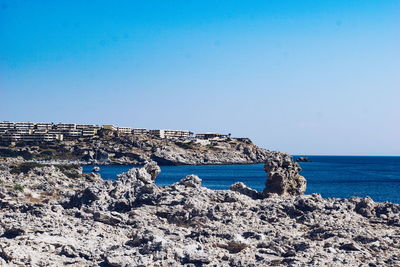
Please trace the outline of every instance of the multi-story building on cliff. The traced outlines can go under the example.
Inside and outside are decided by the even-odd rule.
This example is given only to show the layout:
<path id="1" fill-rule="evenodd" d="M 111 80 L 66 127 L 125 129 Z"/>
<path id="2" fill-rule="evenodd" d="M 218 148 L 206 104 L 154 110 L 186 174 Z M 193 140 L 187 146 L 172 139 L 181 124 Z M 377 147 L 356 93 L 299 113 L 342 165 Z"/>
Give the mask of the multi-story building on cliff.
<path id="1" fill-rule="evenodd" d="M 117 131 L 121 133 L 127 134 L 131 134 L 132 132 L 132 128 L 128 127 L 117 127 Z"/>
<path id="2" fill-rule="evenodd" d="M 53 129 L 54 125 L 53 123 L 36 123 L 35 128 L 35 129 L 42 130 L 49 130 Z"/>
<path id="3" fill-rule="evenodd" d="M 9 122 L 3 121 L 5 122 L 0 122 L 0 129 L 4 130 L 9 129 L 14 129 L 14 124 L 13 122 Z"/>
<path id="4" fill-rule="evenodd" d="M 14 128 L 16 129 L 23 130 L 27 130 L 34 129 L 35 125 L 34 123 L 30 122 L 17 122 L 16 124 L 15 122 Z"/>
<path id="5" fill-rule="evenodd" d="M 76 129 L 85 130 L 90 130 L 88 129 L 96 130 L 96 131 L 101 129 L 102 127 L 98 125 L 92 124 L 77 124 L 76 127 Z"/>
<path id="6" fill-rule="evenodd" d="M 55 129 L 63 131 L 64 130 L 76 130 L 76 124 L 71 124 L 57 123 L 59 124 L 55 124 Z"/>
<path id="7" fill-rule="evenodd" d="M 60 123 L 56 124 L 52 123 L 40 122 L 36 123 L 32 122 L 0 122 L 0 140 L 6 142 L 34 142 L 64 140 L 62 139 L 70 140 L 82 137 L 94 137 L 101 128 L 100 126 L 92 124 L 84 124 Z"/>
<path id="8" fill-rule="evenodd" d="M 136 128 L 132 129 L 132 134 L 135 135 L 147 135 L 149 132 L 149 130 L 141 128 Z"/>
<path id="9" fill-rule="evenodd" d="M 196 136 L 196 138 L 200 139 L 204 139 L 221 138 L 225 138 L 229 137 L 229 135 L 218 133 L 197 133 Z"/>
<path id="10" fill-rule="evenodd" d="M 149 130 L 149 134 L 160 138 L 173 139 L 186 139 L 190 138 L 193 134 L 192 132 L 184 130 L 170 130 L 158 129 L 156 130 Z"/>
<path id="11" fill-rule="evenodd" d="M 2 135 L 1 134 L 0 139 L 5 142 L 49 142 L 58 141 L 56 140 L 62 141 L 63 139 L 63 135 L 61 134 L 38 133 L 29 133 L 31 134 L 23 133 L 6 133 Z"/>
<path id="12" fill-rule="evenodd" d="M 185 140 L 193 138 L 193 132 L 185 130 L 158 129 L 150 130 L 141 128 L 119 127 L 112 125 L 106 125 L 100 126 L 93 124 L 55 123 L 38 122 L 40 123 L 28 122 L 10 122 L 4 121 L 0 123 L 0 140 L 7 141 L 35 141 L 70 140 L 81 138 L 91 138 L 97 136 L 100 130 L 109 130 L 125 134 L 136 135 L 149 135 L 164 139 L 174 139 Z M 195 137 L 198 139 L 225 138 L 231 136 L 229 135 L 217 133 L 198 133 Z"/>

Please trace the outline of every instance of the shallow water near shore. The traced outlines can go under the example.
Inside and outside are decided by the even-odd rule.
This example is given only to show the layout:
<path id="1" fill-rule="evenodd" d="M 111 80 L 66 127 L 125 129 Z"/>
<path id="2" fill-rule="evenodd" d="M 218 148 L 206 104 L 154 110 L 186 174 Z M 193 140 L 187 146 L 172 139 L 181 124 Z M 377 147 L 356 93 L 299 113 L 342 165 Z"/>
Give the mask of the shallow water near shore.
<path id="1" fill-rule="evenodd" d="M 358 196 L 362 197 L 369 196 L 375 201 L 383 202 L 388 201 L 396 203 L 400 203 L 400 157 L 376 157 L 346 156 L 309 156 L 310 162 L 299 163 L 304 170 L 300 173 L 308 179 L 306 194 L 319 193 L 324 197 L 335 197 L 346 198 L 354 196 Z M 263 191 L 266 174 L 263 169 L 263 164 L 254 164 L 252 165 L 229 165 L 161 166 L 161 173 L 156 180 L 156 184 L 161 185 L 169 185 L 178 181 L 185 176 L 189 174 L 197 174 L 203 181 L 203 186 L 213 189 L 228 189 L 230 185 L 238 181 L 243 182 L 248 186 L 259 191 Z M 112 166 L 101 166 L 100 173 L 104 179 L 115 179 L 118 174 L 126 171 L 134 167 L 141 167 L 132 165 L 124 166 L 110 165 Z M 83 166 L 84 172 L 91 172 L 93 165 Z"/>

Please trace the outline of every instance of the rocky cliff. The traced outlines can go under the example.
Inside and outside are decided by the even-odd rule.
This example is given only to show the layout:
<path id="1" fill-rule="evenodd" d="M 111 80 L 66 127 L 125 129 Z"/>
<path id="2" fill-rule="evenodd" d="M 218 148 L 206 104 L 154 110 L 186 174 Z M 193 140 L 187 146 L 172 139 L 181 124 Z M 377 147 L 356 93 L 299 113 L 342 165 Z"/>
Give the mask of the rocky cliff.
<path id="1" fill-rule="evenodd" d="M 95 160 L 102 164 L 143 164 L 148 161 L 154 161 L 161 165 L 214 164 L 242 164 L 261 163 L 265 161 L 268 155 L 268 150 L 260 148 L 255 145 L 248 139 L 223 138 L 214 140 L 189 140 L 185 141 L 162 139 L 149 136 L 139 136 L 127 135 L 110 132 L 94 139 L 80 139 L 49 144 L 43 143 L 39 144 L 21 145 L 14 147 L 4 146 L 0 148 L 0 156 L 22 156 L 26 159 L 45 160 L 61 160 L 76 161 L 84 163 L 89 163 Z"/>
<path id="2" fill-rule="evenodd" d="M 0 166 L 0 265 L 9 266 L 229 266 L 400 266 L 400 205 L 389 203 L 375 203 L 370 198 L 324 199 L 318 194 L 302 195 L 304 185 L 296 164 L 286 154 L 274 153 L 264 167 L 269 171 L 267 181 L 278 179 L 279 183 L 273 183 L 274 189 L 257 192 L 240 183 L 232 185 L 231 190 L 211 190 L 201 186 L 201 179 L 195 175 L 189 175 L 173 185 L 161 187 L 153 183 L 160 171 L 154 161 L 139 169 L 132 169 L 120 175 L 116 181 L 103 181 L 96 175 L 83 175 L 78 167 L 42 166 L 30 165 L 16 159 L 4 161 Z"/>

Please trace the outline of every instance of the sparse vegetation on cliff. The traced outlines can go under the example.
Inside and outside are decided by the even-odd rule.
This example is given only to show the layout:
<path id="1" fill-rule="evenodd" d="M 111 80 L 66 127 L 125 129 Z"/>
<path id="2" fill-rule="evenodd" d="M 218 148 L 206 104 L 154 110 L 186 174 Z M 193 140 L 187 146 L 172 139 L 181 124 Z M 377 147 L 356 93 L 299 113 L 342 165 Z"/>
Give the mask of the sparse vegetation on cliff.
<path id="1" fill-rule="evenodd" d="M 143 164 L 150 160 L 154 160 L 163 165 L 212 164 L 241 164 L 262 163 L 266 158 L 267 150 L 260 148 L 253 144 L 247 139 L 223 138 L 212 140 L 193 140 L 189 141 L 162 139 L 149 136 L 138 136 L 119 134 L 111 132 L 104 134 L 95 139 L 81 138 L 71 141 L 49 144 L 23 145 L 15 147 L 1 147 L 0 154 L 6 157 L 11 157 L 22 156 L 26 159 L 43 160 L 59 160 L 78 161 L 90 163 L 95 160 L 104 164 Z"/>

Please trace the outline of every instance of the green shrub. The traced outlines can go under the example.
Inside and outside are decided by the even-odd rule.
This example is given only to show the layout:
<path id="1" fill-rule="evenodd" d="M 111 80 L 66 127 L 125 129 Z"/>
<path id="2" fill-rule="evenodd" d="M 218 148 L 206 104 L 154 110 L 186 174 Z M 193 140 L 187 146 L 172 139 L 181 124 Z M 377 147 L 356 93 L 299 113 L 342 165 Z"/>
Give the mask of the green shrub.
<path id="1" fill-rule="evenodd" d="M 20 184 L 15 184 L 13 188 L 14 190 L 22 192 L 24 191 L 24 187 Z"/>

